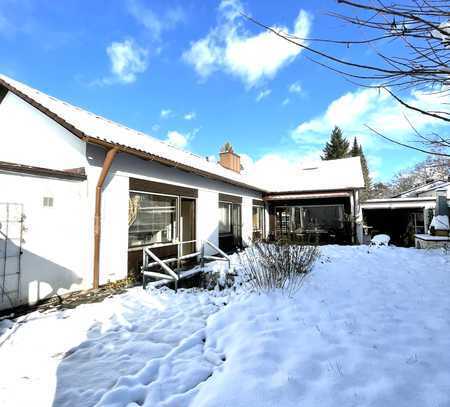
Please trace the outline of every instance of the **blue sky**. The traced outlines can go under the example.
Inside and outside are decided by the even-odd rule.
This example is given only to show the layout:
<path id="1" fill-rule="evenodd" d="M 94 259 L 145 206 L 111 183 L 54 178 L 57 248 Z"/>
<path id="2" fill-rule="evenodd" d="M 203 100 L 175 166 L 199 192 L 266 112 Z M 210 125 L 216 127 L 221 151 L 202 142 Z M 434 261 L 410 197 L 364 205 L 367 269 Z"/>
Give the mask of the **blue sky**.
<path id="1" fill-rule="evenodd" d="M 233 0 L 213 1 L 156 1 L 130 0 L 102 1 L 0 0 L 0 72 L 62 99 L 202 155 L 216 155 L 224 141 L 230 141 L 237 152 L 243 154 L 245 164 L 254 171 L 289 169 L 318 158 L 334 124 L 340 125 L 348 138 L 358 137 L 364 147 L 372 174 L 376 179 L 387 180 L 395 172 L 425 158 L 422 154 L 399 148 L 372 135 L 363 125 L 370 124 L 387 135 L 405 141 L 413 137 L 400 107 L 388 97 L 373 90 L 359 88 L 329 71 L 307 60 L 304 53 L 243 19 L 238 13 L 241 9 L 269 25 L 281 27 L 300 36 L 342 38 L 352 34 L 349 29 L 325 13 L 339 9 L 335 1 L 282 1 L 244 1 Z M 375 56 L 367 47 L 360 49 L 334 48 L 339 56 L 350 59 L 357 57 L 369 61 Z M 436 130 L 438 125 L 425 118 L 407 115 L 421 131 Z M 412 93 L 408 98 L 425 104 L 434 102 L 420 93 Z"/>

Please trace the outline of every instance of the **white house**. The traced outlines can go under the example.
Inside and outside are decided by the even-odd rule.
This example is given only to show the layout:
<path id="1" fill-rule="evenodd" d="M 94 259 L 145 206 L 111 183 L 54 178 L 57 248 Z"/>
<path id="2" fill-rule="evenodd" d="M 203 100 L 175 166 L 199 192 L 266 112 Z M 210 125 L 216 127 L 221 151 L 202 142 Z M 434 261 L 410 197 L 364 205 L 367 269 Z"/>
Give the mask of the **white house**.
<path id="1" fill-rule="evenodd" d="M 219 163 L 213 162 L 54 98 L 0 74 L 0 133 L 2 140 L 0 161 L 0 309 L 37 301 L 54 295 L 93 287 L 140 272 L 143 247 L 153 247 L 159 257 L 174 256 L 178 242 L 191 242 L 180 246 L 182 254 L 195 251 L 207 240 L 225 250 L 247 244 L 253 237 L 314 235 L 331 237 L 332 241 L 354 243 L 361 237 L 361 213 L 359 205 L 359 191 L 364 185 L 359 158 L 330 161 L 286 175 L 290 182 L 277 190 L 252 183 L 240 171 L 240 157 L 231 150 L 222 152 Z"/>

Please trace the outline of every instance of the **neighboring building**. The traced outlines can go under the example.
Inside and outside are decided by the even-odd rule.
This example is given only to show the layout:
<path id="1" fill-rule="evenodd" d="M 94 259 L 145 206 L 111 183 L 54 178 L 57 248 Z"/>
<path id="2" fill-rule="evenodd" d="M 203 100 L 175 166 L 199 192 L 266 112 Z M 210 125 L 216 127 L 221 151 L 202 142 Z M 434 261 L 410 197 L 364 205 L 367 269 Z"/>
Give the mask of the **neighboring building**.
<path id="1" fill-rule="evenodd" d="M 160 258 L 177 255 L 177 242 L 190 242 L 180 246 L 181 254 L 193 253 L 206 239 L 226 251 L 248 244 L 253 237 L 301 237 L 305 235 L 323 236 L 328 229 L 336 242 L 356 243 L 362 235 L 358 193 L 364 184 L 359 159 L 354 158 L 324 162 L 314 168 L 301 170 L 298 174 L 285 174 L 291 184 L 277 190 L 254 184 L 241 172 L 240 157 L 231 150 L 220 153 L 220 163 L 213 162 L 54 98 L 0 74 L 0 133 L 2 137 L 0 158 L 0 309 L 27 302 L 32 303 L 54 295 L 93 287 L 140 273 L 143 247 L 151 247 Z"/>
<path id="2" fill-rule="evenodd" d="M 450 180 L 434 180 L 418 186 L 395 196 L 391 198 L 379 199 L 372 199 L 368 200 L 362 204 L 362 209 L 366 236 L 382 233 L 391 236 L 391 243 L 401 246 L 414 246 L 414 235 L 427 233 L 435 211 L 437 195 L 446 195 L 450 207 Z"/>

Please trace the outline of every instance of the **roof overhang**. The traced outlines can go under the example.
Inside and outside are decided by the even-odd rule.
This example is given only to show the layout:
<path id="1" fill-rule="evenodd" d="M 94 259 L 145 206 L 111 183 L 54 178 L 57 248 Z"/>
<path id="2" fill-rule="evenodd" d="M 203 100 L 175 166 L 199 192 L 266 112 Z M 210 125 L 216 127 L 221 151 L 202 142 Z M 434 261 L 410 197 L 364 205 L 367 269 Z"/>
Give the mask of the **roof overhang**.
<path id="1" fill-rule="evenodd" d="M 410 209 L 419 208 L 433 208 L 436 202 L 436 198 L 432 197 L 424 197 L 420 198 L 403 198 L 381 199 L 375 199 L 369 200 L 361 204 L 362 210 L 381 209 L 393 209 L 412 208 Z"/>
<path id="2" fill-rule="evenodd" d="M 207 178 L 226 183 L 250 190 L 261 192 L 266 192 L 262 189 L 249 184 L 237 181 L 201 170 L 178 162 L 160 157 L 144 151 L 136 149 L 116 143 L 87 136 L 81 138 L 88 143 L 106 148 L 118 148 L 120 152 L 133 155 L 145 160 L 154 161 L 167 166 L 176 168 L 181 170 L 187 172 L 202 176 Z"/>
<path id="3" fill-rule="evenodd" d="M 118 148 L 120 152 L 127 153 L 144 159 L 153 161 L 188 172 L 229 184 L 259 192 L 266 192 L 266 190 L 260 188 L 252 185 L 208 172 L 155 155 L 142 150 L 138 150 L 124 145 L 113 143 L 104 139 L 103 140 L 89 135 L 80 130 L 35 100 L 14 87 L 7 82 L 0 78 L 0 84 L 17 96 L 56 122 L 77 137 L 88 143 L 101 146 L 105 148 Z"/>
<path id="4" fill-rule="evenodd" d="M 329 198 L 333 198 L 350 197 L 352 193 L 351 191 L 319 191 L 305 192 L 297 191 L 299 192 L 281 193 L 278 194 L 274 193 L 269 193 L 263 197 L 264 201 L 274 201 L 293 200 L 308 199 Z"/>
<path id="5" fill-rule="evenodd" d="M 83 168 L 76 169 L 70 170 L 57 170 L 46 168 L 12 163 L 0 161 L 0 172 L 4 172 L 20 174 L 28 174 L 34 176 L 71 180 L 79 181 L 83 181 L 87 179 Z"/>

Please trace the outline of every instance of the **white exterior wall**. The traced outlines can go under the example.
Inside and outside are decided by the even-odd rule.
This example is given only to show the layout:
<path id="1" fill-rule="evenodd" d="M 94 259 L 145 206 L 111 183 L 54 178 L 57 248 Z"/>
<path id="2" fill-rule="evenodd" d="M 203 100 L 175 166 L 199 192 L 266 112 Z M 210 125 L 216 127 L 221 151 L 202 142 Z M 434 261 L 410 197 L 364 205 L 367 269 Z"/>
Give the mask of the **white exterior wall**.
<path id="1" fill-rule="evenodd" d="M 245 240 L 252 235 L 252 198 L 262 199 L 260 193 L 203 177 L 174 168 L 165 166 L 153 161 L 143 160 L 125 153 L 119 153 L 114 160 L 104 188 L 102 204 L 102 228 L 101 251 L 100 276 L 102 282 L 106 275 L 111 280 L 125 277 L 127 269 L 128 237 L 128 194 L 129 177 L 137 178 L 162 183 L 171 184 L 198 190 L 196 224 L 197 222 L 197 240 L 208 240 L 218 246 L 219 193 L 241 196 L 243 200 L 242 207 L 242 235 Z M 91 216 L 93 220 L 93 210 L 95 199 L 95 186 L 105 155 L 105 151 L 99 147 L 88 145 L 87 155 L 90 166 L 87 171 L 89 181 L 90 196 Z M 109 260 L 104 256 L 113 256 L 116 260 Z M 111 254 L 112 249 L 115 253 Z"/>
<path id="2" fill-rule="evenodd" d="M 198 192 L 196 220 L 197 226 L 197 236 L 198 240 L 207 240 L 217 246 L 219 245 L 218 221 L 219 217 L 219 195 L 217 191 L 203 190 L 199 190 Z M 214 254 L 214 250 L 208 246 L 206 249 L 206 254 L 210 255 Z"/>
<path id="3" fill-rule="evenodd" d="M 112 170 L 105 180 L 102 193 L 101 210 L 101 230 L 100 253 L 100 285 L 113 281 L 123 279 L 127 277 L 128 224 L 129 184 L 129 180 L 127 176 L 116 174 Z M 95 167 L 89 167 L 87 170 L 89 189 L 89 215 L 88 217 L 89 229 L 93 231 L 94 225 L 95 203 L 96 187 L 101 170 L 101 168 Z M 91 240 L 86 246 L 89 256 L 89 269 L 92 276 L 93 274 L 93 255 L 94 235 L 92 231 L 90 235 Z"/>
<path id="4" fill-rule="evenodd" d="M 86 248 L 86 242 L 88 237 L 87 198 L 87 185 L 85 181 L 54 179 L 35 176 L 6 173 L 0 173 L 0 203 L 23 203 L 24 223 L 21 263 L 20 285 L 20 303 L 33 303 L 41 299 L 75 290 L 88 288 L 92 282 L 92 272 L 87 266 L 88 262 Z M 15 257 L 7 259 L 6 274 L 13 273 L 18 269 Z M 17 280 L 14 275 L 6 279 L 7 290 L 16 285 Z M 43 197 L 53 197 L 53 207 L 43 207 Z M 18 252 L 14 248 L 18 241 L 8 241 L 10 255 Z M 1 233 L 7 232 L 3 209 L 0 215 L 2 224 Z M 18 237 L 19 229 L 12 230 L 10 225 L 9 237 Z M 0 309 L 11 307 L 6 298 L 0 305 Z M 0 234 L 0 245 L 4 248 L 5 240 Z M 0 267 L 0 276 L 3 272 L 3 263 Z"/>
<path id="5" fill-rule="evenodd" d="M 9 91 L 0 105 L 0 135 L 8 142 L 3 141 L 0 150 L 0 161 L 56 169 L 66 169 L 77 168 L 86 166 L 86 144 L 41 112 Z"/>
<path id="6" fill-rule="evenodd" d="M 47 116 L 9 91 L 0 105 L 0 133 L 9 139 L 0 150 L 0 161 L 60 170 L 82 167 L 86 168 L 87 182 L 71 181 L 26 175 L 0 174 L 0 186 L 3 193 L 0 202 L 19 202 L 24 204 L 27 228 L 22 259 L 22 301 L 31 303 L 52 295 L 92 287 L 95 196 L 96 186 L 106 152 L 101 148 L 86 144 Z M 197 239 L 210 241 L 218 246 L 219 193 L 243 197 L 242 210 L 242 235 L 245 242 L 252 234 L 252 198 L 262 198 L 260 193 L 196 175 L 150 161 L 145 161 L 127 154 L 119 153 L 104 184 L 102 196 L 102 232 L 100 246 L 100 284 L 127 277 L 129 177 L 138 178 L 197 189 Z M 54 197 L 55 208 L 42 208 L 42 201 L 46 195 Z"/>
<path id="7" fill-rule="evenodd" d="M 361 204 L 360 199 L 360 192 L 359 190 L 355 190 L 355 205 L 356 211 L 354 215 L 355 216 L 356 230 L 356 244 L 362 244 L 364 240 L 363 223 L 363 217 Z"/>
<path id="8" fill-rule="evenodd" d="M 244 245 L 248 245 L 251 243 L 253 235 L 253 219 L 252 215 L 253 199 L 244 195 L 242 203 L 242 217 L 243 221 L 242 232 L 242 237 Z"/>

